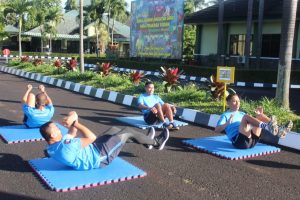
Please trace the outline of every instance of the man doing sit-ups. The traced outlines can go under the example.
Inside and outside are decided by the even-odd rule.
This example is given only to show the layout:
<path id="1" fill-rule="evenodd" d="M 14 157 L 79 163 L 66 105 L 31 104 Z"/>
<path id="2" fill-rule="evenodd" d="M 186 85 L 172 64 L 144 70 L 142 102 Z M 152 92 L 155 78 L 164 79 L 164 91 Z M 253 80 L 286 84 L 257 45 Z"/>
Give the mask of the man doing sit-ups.
<path id="1" fill-rule="evenodd" d="M 130 139 L 135 142 L 147 146 L 150 150 L 153 146 L 160 150 L 164 148 L 165 144 L 169 137 L 169 132 L 166 128 L 156 137 L 154 128 L 150 128 L 148 134 L 146 135 L 128 127 L 121 129 L 116 127 L 112 127 L 102 134 L 105 134 L 98 137 L 88 128 L 79 122 L 77 112 L 71 111 L 68 116 L 63 119 L 63 125 L 69 128 L 68 134 L 62 136 L 61 130 L 56 125 L 56 124 L 50 121 L 40 127 L 40 132 L 48 144 L 46 151 L 48 156 L 65 165 L 77 170 L 87 170 L 104 167 L 112 162 L 118 155 L 128 139 Z M 81 133 L 81 137 L 77 137 L 77 132 Z"/>
<path id="2" fill-rule="evenodd" d="M 45 123 L 51 120 L 54 114 L 54 109 L 51 98 L 48 95 L 43 85 L 41 85 L 37 88 L 41 91 L 36 95 L 35 95 L 31 92 L 33 88 L 31 84 L 27 85 L 27 89 L 22 99 L 23 105 L 22 104 L 22 109 L 24 113 L 24 117 L 23 121 L 25 126 L 28 128 L 37 128 L 44 124 Z"/>

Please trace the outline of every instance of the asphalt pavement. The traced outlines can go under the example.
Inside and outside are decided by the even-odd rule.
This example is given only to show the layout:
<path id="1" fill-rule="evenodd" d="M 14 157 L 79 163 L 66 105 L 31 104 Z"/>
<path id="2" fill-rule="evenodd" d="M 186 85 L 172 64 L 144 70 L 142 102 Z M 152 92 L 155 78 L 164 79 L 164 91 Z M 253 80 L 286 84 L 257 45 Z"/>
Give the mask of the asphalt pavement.
<path id="1" fill-rule="evenodd" d="M 284 149 L 279 153 L 238 161 L 225 160 L 185 146 L 180 142 L 184 139 L 217 135 L 210 129 L 192 124 L 183 128 L 178 131 L 172 133 L 163 151 L 149 150 L 140 145 L 131 143 L 127 144 L 119 156 L 147 172 L 147 176 L 143 178 L 86 189 L 62 193 L 51 191 L 33 172 L 27 164 L 27 160 L 44 157 L 43 150 L 46 145 L 45 141 L 14 144 L 7 144 L 0 140 L 0 199 L 62 199 L 66 200 L 85 199 L 122 199 L 126 200 L 139 199 L 149 199 L 153 200 L 168 199 L 272 199 L 300 199 L 300 188 L 299 184 L 300 176 L 300 152 L 289 149 Z M 124 127 L 125 125 L 115 120 L 116 117 L 141 114 L 132 108 L 111 103 L 50 86 L 45 86 L 53 101 L 56 109 L 54 120 L 59 121 L 69 110 L 76 110 L 80 117 L 81 122 L 86 125 L 98 135 L 111 126 L 119 126 Z M 20 100 L 28 84 L 38 85 L 39 83 L 0 72 L 0 125 L 21 124 L 23 117 Z"/>

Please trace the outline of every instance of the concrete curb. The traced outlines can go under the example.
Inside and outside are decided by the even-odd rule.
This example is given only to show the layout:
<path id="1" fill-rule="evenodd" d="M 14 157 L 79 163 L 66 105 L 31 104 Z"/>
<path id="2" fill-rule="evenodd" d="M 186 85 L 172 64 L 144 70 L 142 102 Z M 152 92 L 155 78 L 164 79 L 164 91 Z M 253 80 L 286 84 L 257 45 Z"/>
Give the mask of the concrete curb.
<path id="1" fill-rule="evenodd" d="M 267 83 L 259 83 L 241 82 L 237 82 L 233 84 L 231 84 L 231 86 L 240 87 L 245 87 L 264 88 L 276 88 L 277 86 L 277 84 Z M 160 72 L 149 71 L 133 69 L 118 67 L 114 67 L 113 70 L 117 72 L 129 72 L 133 70 L 140 72 L 142 72 L 146 75 L 150 75 L 159 76 L 160 74 Z M 183 80 L 199 82 L 206 82 L 208 78 L 193 76 L 181 75 L 179 78 Z M 29 56 L 29 58 L 33 58 L 35 59 L 39 58 L 44 59 L 56 59 L 67 60 L 71 60 L 71 57 L 61 57 L 41 56 Z M 98 65 L 92 64 L 84 64 L 84 67 L 87 69 L 93 69 Z M 300 89 L 300 85 L 291 84 L 290 87 L 290 88 L 295 89 Z M 20 56 L 18 56 L 10 55 L 9 58 L 18 57 Z M 1 58 L 6 58 L 2 55 L 0 55 Z"/>
<path id="2" fill-rule="evenodd" d="M 40 82 L 51 85 L 82 94 L 106 100 L 115 103 L 133 107 L 137 107 L 137 97 L 129 95 L 125 95 L 114 91 L 110 91 L 103 89 L 90 86 L 63 80 L 46 76 L 36 73 L 27 72 L 23 70 L 13 68 L 13 67 L 0 66 L 0 71 Z M 220 116 L 215 114 L 209 114 L 192 109 L 177 107 L 177 111 L 176 116 L 186 121 L 209 127 L 213 128 L 215 127 Z M 295 149 L 300 150 L 300 134 L 295 132 L 289 132 L 285 139 L 280 139 L 274 136 L 263 137 L 262 140 L 271 143 L 276 144 Z"/>
<path id="3" fill-rule="evenodd" d="M 67 60 L 71 60 L 71 57 L 58 57 L 54 56 L 56 57 L 46 56 L 27 56 L 31 59 L 39 59 L 37 58 L 44 59 L 56 59 Z M 19 56 L 15 55 L 9 55 L 8 58 L 19 58 Z M 0 58 L 7 58 L 3 55 L 0 55 Z M 24 56 L 26 56 L 25 54 Z"/>
<path id="4" fill-rule="evenodd" d="M 277 84 L 267 83 L 258 83 L 240 82 L 235 82 L 237 83 L 231 84 L 231 86 L 242 87 L 247 87 L 264 88 L 276 88 L 277 86 Z M 207 80 L 208 79 L 204 77 L 190 76 L 182 75 L 178 78 L 185 80 L 199 82 L 206 82 Z M 135 71 L 142 72 L 146 75 L 153 75 L 158 76 L 161 74 L 158 72 L 141 70 L 137 70 Z M 114 67 L 113 69 L 114 71 L 123 72 L 129 72 L 135 69 L 133 69 Z M 300 89 L 300 85 L 292 85 L 294 84 L 290 85 L 290 88 Z M 91 68 L 96 67 L 91 64 L 87 64 L 88 67 Z"/>

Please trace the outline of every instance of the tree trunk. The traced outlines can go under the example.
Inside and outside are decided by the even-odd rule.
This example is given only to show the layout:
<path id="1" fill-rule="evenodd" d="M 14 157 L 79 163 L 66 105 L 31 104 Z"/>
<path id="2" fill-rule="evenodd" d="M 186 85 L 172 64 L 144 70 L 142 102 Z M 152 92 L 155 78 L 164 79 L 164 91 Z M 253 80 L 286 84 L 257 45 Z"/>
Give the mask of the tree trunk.
<path id="1" fill-rule="evenodd" d="M 49 43 L 48 55 L 49 53 L 48 57 L 52 51 L 52 37 L 50 34 Z"/>
<path id="2" fill-rule="evenodd" d="M 289 91 L 290 81 L 291 67 L 292 57 L 293 45 L 294 33 L 296 18 L 297 6 L 298 0 L 284 0 L 283 3 L 283 13 L 281 29 L 280 49 L 279 58 L 278 71 L 277 82 L 276 95 L 276 99 L 283 108 L 289 108 Z"/>
<path id="3" fill-rule="evenodd" d="M 218 19 L 218 42 L 217 47 L 218 61 L 218 65 L 224 65 L 224 59 L 226 59 L 222 57 L 222 54 L 224 54 L 223 50 L 223 46 L 224 34 L 223 28 L 224 10 L 224 0 L 219 0 Z"/>
<path id="4" fill-rule="evenodd" d="M 245 50 L 244 48 L 245 56 L 245 66 L 248 70 L 249 66 L 250 49 L 251 36 L 252 30 L 252 21 L 253 5 L 253 0 L 249 0 L 248 2 L 248 6 L 247 21 L 246 39 L 245 44 Z"/>
<path id="5" fill-rule="evenodd" d="M 115 20 L 113 17 L 112 28 L 111 33 L 112 31 L 111 36 L 111 41 L 112 45 L 114 45 L 113 41 L 114 35 L 114 26 Z"/>
<path id="6" fill-rule="evenodd" d="M 262 47 L 262 40 L 263 26 L 263 22 L 264 6 L 264 0 L 259 0 L 259 8 L 258 25 L 257 41 L 256 58 L 256 67 L 259 68 L 260 66 L 260 62 Z"/>
<path id="7" fill-rule="evenodd" d="M 19 41 L 19 55 L 20 59 L 22 56 L 22 42 L 21 44 L 22 40 L 21 34 L 22 30 L 22 17 L 20 17 L 19 22 L 19 33 L 18 37 Z"/>
<path id="8" fill-rule="evenodd" d="M 108 26 L 107 24 L 108 28 L 108 34 L 110 37 L 110 26 L 109 28 L 110 22 L 110 6 L 109 4 L 108 15 Z"/>
<path id="9" fill-rule="evenodd" d="M 43 38 L 41 34 L 41 52 L 43 52 Z"/>
<path id="10" fill-rule="evenodd" d="M 83 36 L 83 0 L 80 0 L 80 70 L 82 74 L 84 71 L 84 51 Z"/>
<path id="11" fill-rule="evenodd" d="M 97 54 L 97 58 L 99 54 L 100 54 L 99 49 L 99 35 L 97 26 L 95 26 L 96 34 L 96 52 L 99 52 Z"/>

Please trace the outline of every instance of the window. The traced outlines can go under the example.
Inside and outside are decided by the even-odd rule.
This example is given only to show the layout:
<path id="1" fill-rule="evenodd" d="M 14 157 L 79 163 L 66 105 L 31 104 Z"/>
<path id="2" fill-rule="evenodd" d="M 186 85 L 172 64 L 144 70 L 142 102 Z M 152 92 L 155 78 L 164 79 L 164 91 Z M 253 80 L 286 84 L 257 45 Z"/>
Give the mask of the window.
<path id="1" fill-rule="evenodd" d="M 231 55 L 235 55 L 244 56 L 244 52 L 246 36 L 245 34 L 238 34 L 234 35 L 230 35 L 230 39 L 229 54 Z M 250 56 L 252 53 L 252 36 L 251 34 L 250 47 Z"/>
<path id="2" fill-rule="evenodd" d="M 262 47 L 261 56 L 264 57 L 279 57 L 280 41 L 280 34 L 264 34 L 262 37 Z"/>

